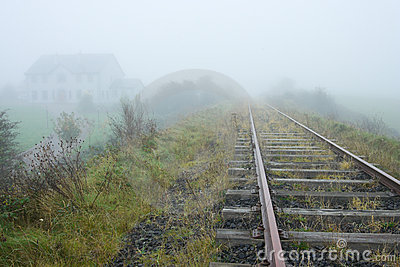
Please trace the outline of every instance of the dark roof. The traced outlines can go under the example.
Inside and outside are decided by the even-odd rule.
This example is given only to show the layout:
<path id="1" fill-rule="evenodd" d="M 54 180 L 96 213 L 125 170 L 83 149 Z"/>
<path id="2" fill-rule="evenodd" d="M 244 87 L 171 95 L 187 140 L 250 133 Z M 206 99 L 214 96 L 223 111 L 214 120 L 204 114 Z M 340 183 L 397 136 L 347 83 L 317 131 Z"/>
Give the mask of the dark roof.
<path id="1" fill-rule="evenodd" d="M 113 54 L 80 54 L 62 55 L 44 55 L 39 58 L 28 70 L 25 74 L 47 74 L 49 73 L 59 66 L 63 66 L 64 67 L 73 73 L 95 73 L 99 72 L 102 68 L 108 64 L 113 61 L 119 66 L 118 62 Z M 121 72 L 123 72 L 121 68 L 120 66 Z"/>

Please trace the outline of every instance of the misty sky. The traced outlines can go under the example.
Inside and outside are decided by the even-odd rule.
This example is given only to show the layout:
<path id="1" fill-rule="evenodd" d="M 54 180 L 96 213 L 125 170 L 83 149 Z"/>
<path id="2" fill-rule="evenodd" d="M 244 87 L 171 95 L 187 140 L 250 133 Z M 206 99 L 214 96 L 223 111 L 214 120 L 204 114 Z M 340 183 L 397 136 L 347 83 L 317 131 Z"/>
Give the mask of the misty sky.
<path id="1" fill-rule="evenodd" d="M 285 76 L 294 79 L 299 87 L 308 88 L 323 86 L 332 92 L 341 93 L 364 91 L 400 97 L 400 0 L 378 0 L 352 0 L 256 1 L 214 0 L 190 1 L 162 0 L 158 1 L 52 0 L 1 0 L 0 5 L 0 86 L 7 82 L 15 83 L 21 81 L 27 68 L 42 54 L 85 53 L 114 53 L 128 77 L 140 78 L 146 84 L 163 75 L 180 69 L 193 68 L 209 69 L 225 73 L 239 82 L 250 92 L 261 91 Z"/>

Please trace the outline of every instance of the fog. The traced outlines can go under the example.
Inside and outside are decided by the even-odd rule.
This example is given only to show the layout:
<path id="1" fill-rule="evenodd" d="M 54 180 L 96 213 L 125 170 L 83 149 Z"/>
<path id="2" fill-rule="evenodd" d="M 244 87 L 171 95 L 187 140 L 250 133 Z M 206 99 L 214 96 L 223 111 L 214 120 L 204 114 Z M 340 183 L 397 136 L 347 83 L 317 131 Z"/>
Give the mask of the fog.
<path id="1" fill-rule="evenodd" d="M 98 1 L 66 1 L 37 0 L 33 1 L 2 1 L 0 5 L 0 30 L 2 38 L 0 44 L 0 84 L 20 82 L 24 78 L 23 74 L 41 54 L 113 53 L 128 76 L 140 78 L 146 84 L 167 73 L 188 68 L 210 69 L 221 72 L 234 78 L 252 94 L 256 94 L 283 77 L 289 77 L 305 88 L 324 86 L 333 92 L 344 93 L 366 92 L 372 94 L 391 94 L 399 98 L 400 42 L 400 1 L 237 1 Z"/>
<path id="2" fill-rule="evenodd" d="M 197 69 L 219 72 L 231 78 L 243 87 L 251 96 L 264 95 L 277 88 L 277 84 L 286 79 L 292 80 L 297 90 L 311 90 L 322 88 L 340 103 L 367 114 L 380 113 L 400 131 L 397 115 L 400 111 L 398 103 L 400 99 L 400 2 L 396 0 L 377 1 L 373 0 L 297 1 L 240 1 L 234 0 L 206 1 L 138 1 L 74 0 L 64 1 L 44 0 L 0 1 L 0 86 L 3 90 L 2 98 L 16 96 L 16 92 L 25 86 L 25 74 L 42 55 L 54 55 L 53 61 L 59 61 L 58 55 L 106 54 L 115 56 L 126 78 L 134 78 L 133 83 L 146 86 L 163 76 L 182 70 Z M 46 99 L 51 98 L 51 93 L 46 92 L 39 95 Z M 370 104 L 372 100 L 379 99 L 379 105 Z M 68 91 L 62 91 L 62 98 L 68 97 Z M 125 86 L 126 82 L 119 82 L 118 88 Z M 52 99 L 57 99 L 53 93 Z"/>

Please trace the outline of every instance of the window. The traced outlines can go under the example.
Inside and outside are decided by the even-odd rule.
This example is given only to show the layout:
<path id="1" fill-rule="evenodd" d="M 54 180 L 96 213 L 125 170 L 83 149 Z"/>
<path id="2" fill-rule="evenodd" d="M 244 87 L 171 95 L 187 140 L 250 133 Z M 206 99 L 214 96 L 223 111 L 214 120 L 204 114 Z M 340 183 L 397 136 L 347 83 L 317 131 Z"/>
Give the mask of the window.
<path id="1" fill-rule="evenodd" d="M 32 91 L 32 98 L 33 100 L 37 100 L 37 91 Z"/>
<path id="2" fill-rule="evenodd" d="M 46 75 L 42 75 L 41 79 L 42 77 L 42 83 L 47 83 L 47 76 Z"/>
<path id="3" fill-rule="evenodd" d="M 32 75 L 31 77 L 31 81 L 34 83 L 38 82 L 37 81 L 37 79 L 36 75 Z"/>
<path id="4" fill-rule="evenodd" d="M 58 73 L 57 80 L 59 83 L 62 83 L 66 81 L 66 77 L 65 74 L 61 73 L 59 75 Z"/>
<path id="5" fill-rule="evenodd" d="M 76 76 L 76 80 L 78 83 L 82 82 L 82 75 L 81 74 L 77 74 Z"/>
<path id="6" fill-rule="evenodd" d="M 42 90 L 42 100 L 47 100 L 48 98 L 48 93 L 45 89 L 43 92 Z"/>
<path id="7" fill-rule="evenodd" d="M 87 76 L 88 82 L 93 82 L 93 74 L 88 74 Z"/>

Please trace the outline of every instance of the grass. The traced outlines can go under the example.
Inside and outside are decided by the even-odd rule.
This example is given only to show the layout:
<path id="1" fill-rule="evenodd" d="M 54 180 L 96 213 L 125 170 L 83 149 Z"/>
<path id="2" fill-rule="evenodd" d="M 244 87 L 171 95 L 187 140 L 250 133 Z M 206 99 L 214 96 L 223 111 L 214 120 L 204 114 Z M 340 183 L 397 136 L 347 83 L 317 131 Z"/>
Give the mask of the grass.
<path id="1" fill-rule="evenodd" d="M 69 265 L 85 265 L 91 263 L 105 263 L 118 250 L 121 237 L 126 232 L 145 214 L 152 210 L 150 205 L 136 196 L 133 188 L 121 188 L 118 181 L 128 177 L 119 172 L 121 166 L 115 166 L 116 159 L 109 159 L 109 155 L 104 155 L 88 163 L 88 174 L 89 187 L 86 196 L 86 205 L 74 212 L 68 204 L 57 198 L 44 198 L 42 205 L 35 205 L 36 209 L 31 216 L 24 216 L 15 220 L 0 220 L 1 233 L 7 240 L 0 244 L 0 265 L 32 265 L 36 266 Z M 96 188 L 101 177 L 103 169 L 109 169 L 114 166 L 112 171 L 117 178 L 105 194 L 98 198 L 94 205 L 90 205 L 97 192 Z M 27 209 L 32 208 L 28 202 Z"/>
<path id="2" fill-rule="evenodd" d="M 361 199 L 357 197 L 355 197 L 349 202 L 348 207 L 348 209 L 357 210 L 376 210 L 380 207 L 381 203 L 379 197 L 373 199 L 369 199 L 368 197 Z"/>
<path id="3" fill-rule="evenodd" d="M 289 110 L 286 113 L 293 118 L 326 137 L 333 137 L 350 151 L 357 151 L 356 154 L 366 156 L 368 161 L 380 165 L 380 168 L 396 177 L 400 177 L 400 141 L 389 137 L 371 134 L 361 130 L 351 125 L 343 123 L 330 119 L 319 116 L 315 114 L 301 113 L 294 110 Z M 287 119 L 268 109 L 260 108 L 257 111 L 265 115 L 257 117 L 262 119 L 257 122 L 265 131 L 288 132 L 296 132 L 300 129 Z M 341 169 L 352 168 L 352 164 L 348 163 L 341 163 Z"/>
<path id="4" fill-rule="evenodd" d="M 15 105 L 17 104 L 12 105 L 0 104 L 0 110 L 8 109 L 9 117 L 11 121 L 18 121 L 20 122 L 18 126 L 19 134 L 16 139 L 19 144 L 18 150 L 22 152 L 26 150 L 33 146 L 40 141 L 43 137 L 47 136 L 52 132 L 53 126 L 52 122 L 53 118 L 51 115 L 46 113 L 46 107 L 38 105 Z M 48 121 L 47 118 L 47 114 L 48 116 Z"/>
<path id="5" fill-rule="evenodd" d="M 350 228 L 350 232 L 363 233 L 389 233 L 398 231 L 399 227 L 399 223 L 394 219 L 377 219 L 372 216 L 370 218 L 362 220 L 346 221 L 341 220 L 336 218 L 330 217 L 323 218 L 322 216 L 312 217 L 303 216 L 299 215 L 287 214 L 280 212 L 278 214 L 281 219 L 280 221 L 286 230 L 290 231 L 294 231 L 307 232 L 311 231 L 316 232 L 324 231 L 325 232 L 349 232 Z"/>
<path id="6" fill-rule="evenodd" d="M 398 103 L 399 101 L 399 97 L 387 97 L 383 96 L 375 97 L 362 96 L 358 95 L 357 97 L 345 95 L 341 96 L 336 96 L 338 101 L 353 111 L 362 113 L 371 116 L 378 115 L 383 118 L 390 128 L 395 128 L 400 133 L 400 123 L 397 115 L 400 111 Z"/>
<path id="7" fill-rule="evenodd" d="M 133 145 L 107 151 L 88 160 L 86 164 L 87 180 L 88 186 L 84 193 L 85 203 L 77 209 L 61 198 L 54 195 L 43 196 L 34 201 L 30 199 L 22 207 L 23 211 L 12 217 L 0 217 L 0 265 L 5 266 L 19 265 L 38 266 L 61 266 L 102 265 L 107 263 L 121 248 L 123 236 L 138 223 L 155 214 L 165 213 L 169 216 L 179 218 L 183 223 L 176 231 L 162 233 L 180 241 L 187 233 L 196 232 L 183 246 L 180 242 L 172 243 L 174 254 L 168 253 L 161 247 L 150 254 L 143 254 L 141 262 L 162 265 L 207 265 L 220 248 L 214 241 L 215 231 L 212 226 L 220 219 L 212 209 L 223 197 L 223 192 L 227 187 L 227 159 L 232 156 L 235 139 L 230 117 L 231 107 L 224 106 L 204 111 L 190 116 L 167 129 L 160 131 L 156 141 L 157 146 L 149 151 Z M 168 197 L 171 193 L 181 200 L 182 214 L 170 213 L 175 207 Z M 170 190 L 181 182 L 188 190 L 178 189 Z"/>
<path id="8" fill-rule="evenodd" d="M 352 151 L 358 151 L 358 155 L 366 155 L 369 161 L 380 164 L 388 172 L 399 177 L 399 173 L 400 159 L 398 154 L 400 141 L 381 136 L 372 135 L 361 131 L 349 125 L 322 118 L 318 116 L 292 111 L 289 115 L 307 126 L 328 137 L 334 137 L 340 141 Z M 278 212 L 277 220 L 282 228 L 288 231 L 300 231 L 304 232 L 311 231 L 318 232 L 322 231 L 329 232 L 378 233 L 397 233 L 399 228 L 399 223 L 393 219 L 377 219 L 372 216 L 367 219 L 347 221 L 342 219 L 319 216 L 308 217 Z M 260 113 L 264 112 L 263 120 L 259 120 L 257 126 L 272 132 L 295 132 L 299 130 L 294 124 L 283 118 L 275 112 L 260 109 Z M 375 210 L 382 207 L 382 201 L 378 198 L 367 198 L 353 198 L 347 203 L 343 203 L 343 208 L 353 210 Z M 308 191 L 350 191 L 362 188 L 362 185 L 355 188 L 351 186 L 341 186 L 333 183 L 325 188 L 312 188 L 299 184 L 288 186 L 285 190 Z M 316 208 L 320 209 L 327 208 L 340 208 L 340 206 L 317 198 L 306 197 L 302 200 L 295 201 L 305 208 Z M 354 169 L 355 165 L 350 159 L 344 159 L 338 162 L 338 169 L 343 170 L 349 170 Z M 318 175 L 315 179 L 350 179 L 349 175 L 337 175 L 333 176 L 325 175 Z M 295 199 L 291 196 L 283 198 L 283 197 L 276 199 L 281 203 L 290 207 Z M 276 176 L 288 177 L 288 174 L 284 172 L 273 172 Z M 377 181 L 370 185 L 365 185 L 365 188 L 370 187 L 374 187 L 379 183 Z M 306 161 L 303 159 L 291 158 L 289 161 Z M 271 182 L 273 186 L 283 186 L 282 183 Z M 297 249 L 303 244 L 293 244 Z M 374 253 L 382 254 L 380 251 L 376 251 Z"/>
<path id="9" fill-rule="evenodd" d="M 76 107 L 74 106 L 65 106 L 59 107 L 55 105 L 29 104 L 12 104 L 0 103 L 0 110 L 8 110 L 10 120 L 15 121 L 19 121 L 18 130 L 19 134 L 16 139 L 19 145 L 18 148 L 19 152 L 25 151 L 41 141 L 42 138 L 49 136 L 53 131 L 55 119 L 56 120 L 58 112 L 63 109 L 69 112 L 74 111 L 80 116 L 88 120 L 93 126 L 89 132 L 83 146 L 84 150 L 92 146 L 100 146 L 106 142 L 111 133 L 108 124 L 108 116 L 116 113 L 114 109 L 110 107 L 99 108 L 98 111 L 80 113 L 75 111 Z"/>
<path id="10" fill-rule="evenodd" d="M 307 126 L 325 136 L 333 136 L 351 151 L 357 151 L 357 155 L 362 155 L 367 157 L 367 161 L 380 165 L 383 170 L 396 177 L 400 177 L 400 141 L 398 140 L 383 136 L 376 135 L 365 132 L 358 129 L 353 126 L 338 122 L 333 120 L 320 117 L 321 116 L 292 112 L 292 116 L 299 121 L 306 123 Z"/>

